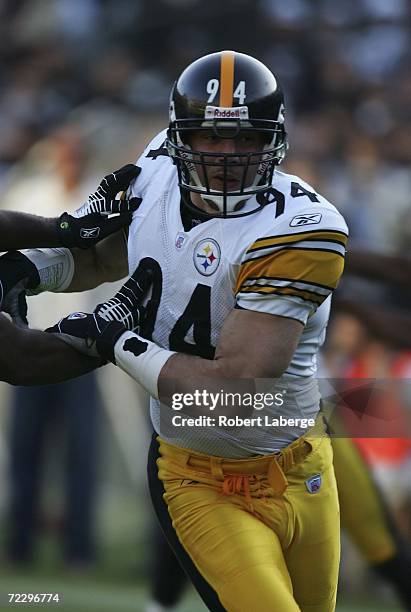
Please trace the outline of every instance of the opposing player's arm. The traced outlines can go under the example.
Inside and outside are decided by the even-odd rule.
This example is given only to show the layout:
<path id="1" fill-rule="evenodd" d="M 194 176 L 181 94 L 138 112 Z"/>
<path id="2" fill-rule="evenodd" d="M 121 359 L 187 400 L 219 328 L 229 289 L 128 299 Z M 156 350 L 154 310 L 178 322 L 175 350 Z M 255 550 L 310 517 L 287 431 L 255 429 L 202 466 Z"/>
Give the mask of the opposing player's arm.
<path id="1" fill-rule="evenodd" d="M 26 316 L 27 310 L 25 296 L 28 291 L 37 294 L 45 291 L 56 292 L 65 292 L 82 291 L 91 289 L 105 282 L 116 280 L 124 277 L 127 273 L 127 257 L 125 236 L 122 229 L 88 250 L 76 249 L 70 250 L 65 248 L 33 249 L 21 252 L 17 251 L 11 251 L 0 257 L 0 309 L 8 313 L 16 324 L 20 326 L 28 325 Z"/>
<path id="2" fill-rule="evenodd" d="M 94 288 L 105 282 L 111 282 L 124 278 L 128 272 L 127 246 L 125 232 L 122 230 L 106 238 L 90 249 L 86 250 L 76 249 L 72 249 L 71 254 L 73 259 L 74 269 L 72 280 L 64 292 L 75 292 L 82 291 Z"/>
<path id="3" fill-rule="evenodd" d="M 7 251 L 13 249 L 44 247 L 57 247 L 61 245 L 56 227 L 56 219 L 50 218 L 46 218 L 29 214 L 10 211 L 0 211 L 0 251 Z"/>
<path id="4" fill-rule="evenodd" d="M 101 361 L 82 355 L 66 344 L 61 342 L 53 335 L 38 331 L 18 328 L 11 323 L 4 315 L 0 315 L 0 345 L 3 349 L 0 353 L 0 380 L 15 385 L 37 385 L 51 383 L 56 383 L 79 376 L 94 369 L 100 365 Z"/>
<path id="5" fill-rule="evenodd" d="M 129 164 L 103 178 L 95 192 L 91 194 L 86 202 L 72 214 L 64 213 L 57 219 L 44 219 L 30 215 L 5 212 L 0 216 L 0 249 L 24 247 L 32 247 L 22 252 L 11 251 L 0 257 L 0 308 L 9 313 L 18 325 L 27 324 L 25 294 L 27 289 L 36 294 L 46 291 L 57 292 L 86 290 L 97 286 L 106 281 L 116 280 L 126 275 L 127 271 L 124 233 L 132 218 L 132 214 L 141 203 L 141 198 L 131 193 L 127 196 L 123 193 L 142 170 L 133 164 Z M 118 192 L 123 192 L 121 199 L 116 199 Z"/>
<path id="6" fill-rule="evenodd" d="M 95 192 L 91 194 L 86 202 L 72 214 L 66 212 L 57 218 L 47 218 L 25 213 L 9 211 L 0 211 L 0 252 L 15 249 L 19 249 L 65 247 L 70 248 L 77 247 L 85 249 L 95 245 L 98 241 L 128 225 L 131 220 L 131 213 L 137 209 L 142 199 L 133 197 L 116 199 L 118 193 L 127 189 L 132 181 L 136 179 L 141 171 L 139 167 L 133 164 L 129 164 L 103 178 Z"/>

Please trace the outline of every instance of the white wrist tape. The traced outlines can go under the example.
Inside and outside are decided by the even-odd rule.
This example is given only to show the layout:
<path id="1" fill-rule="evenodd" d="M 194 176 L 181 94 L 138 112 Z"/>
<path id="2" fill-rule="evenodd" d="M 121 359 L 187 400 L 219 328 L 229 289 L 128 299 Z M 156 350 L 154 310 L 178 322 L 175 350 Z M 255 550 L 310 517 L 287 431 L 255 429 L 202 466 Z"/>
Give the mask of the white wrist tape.
<path id="1" fill-rule="evenodd" d="M 73 257 L 69 249 L 65 248 L 50 248 L 46 249 L 30 249 L 21 251 L 36 267 L 39 273 L 40 279 L 40 284 L 29 294 L 34 295 L 45 291 L 56 292 L 63 292 L 71 283 L 74 273 L 75 266 Z"/>
<path id="2" fill-rule="evenodd" d="M 150 341 L 143 338 L 132 332 L 125 332 L 116 343 L 114 349 L 114 354 L 117 366 L 126 372 L 133 378 L 142 385 L 153 398 L 158 399 L 158 379 L 163 366 L 174 353 L 174 352 L 162 348 Z"/>

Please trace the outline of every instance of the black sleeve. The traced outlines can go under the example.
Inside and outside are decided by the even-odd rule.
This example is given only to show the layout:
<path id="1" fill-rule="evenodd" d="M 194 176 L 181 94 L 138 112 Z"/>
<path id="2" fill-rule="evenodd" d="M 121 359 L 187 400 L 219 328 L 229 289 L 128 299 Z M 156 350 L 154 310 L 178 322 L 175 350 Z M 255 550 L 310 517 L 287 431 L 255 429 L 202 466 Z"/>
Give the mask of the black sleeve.
<path id="1" fill-rule="evenodd" d="M 0 315 L 0 380 L 15 385 L 31 386 L 56 383 L 80 376 L 102 365 L 99 360 L 87 357 L 79 353 L 53 335 L 41 331 L 17 328 L 4 315 Z"/>
<path id="2" fill-rule="evenodd" d="M 46 218 L 29 214 L 9 211 L 0 211 L 0 252 L 14 249 L 18 249 L 42 247 L 57 247 L 61 245 L 56 229 L 56 219 L 50 218 Z"/>

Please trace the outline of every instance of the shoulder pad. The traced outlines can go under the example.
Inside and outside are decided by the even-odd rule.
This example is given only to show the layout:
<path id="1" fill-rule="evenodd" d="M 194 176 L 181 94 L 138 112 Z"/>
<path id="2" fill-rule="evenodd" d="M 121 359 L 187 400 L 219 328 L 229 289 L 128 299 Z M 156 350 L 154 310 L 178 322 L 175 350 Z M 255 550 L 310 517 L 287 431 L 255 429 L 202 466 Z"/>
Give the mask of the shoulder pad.
<path id="1" fill-rule="evenodd" d="M 143 198 L 153 176 L 159 169 L 159 163 L 168 166 L 172 164 L 165 147 L 166 135 L 166 130 L 163 130 L 153 138 L 135 164 L 141 168 L 141 172 L 139 176 L 134 182 L 131 187 L 131 196 Z"/>

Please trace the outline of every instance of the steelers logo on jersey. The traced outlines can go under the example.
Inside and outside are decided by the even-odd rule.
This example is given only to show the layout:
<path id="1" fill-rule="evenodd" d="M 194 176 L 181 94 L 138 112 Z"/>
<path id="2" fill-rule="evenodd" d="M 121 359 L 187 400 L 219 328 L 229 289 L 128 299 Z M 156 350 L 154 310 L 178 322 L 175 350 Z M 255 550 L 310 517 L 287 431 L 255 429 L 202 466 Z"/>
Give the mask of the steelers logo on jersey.
<path id="1" fill-rule="evenodd" d="M 219 265 L 221 258 L 221 250 L 219 244 L 213 239 L 207 238 L 198 242 L 194 249 L 194 253 L 193 257 L 195 266 L 198 272 L 204 276 L 210 276 L 215 273 Z"/>

